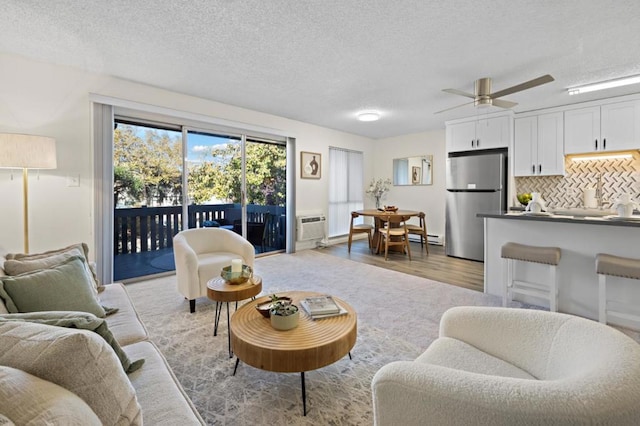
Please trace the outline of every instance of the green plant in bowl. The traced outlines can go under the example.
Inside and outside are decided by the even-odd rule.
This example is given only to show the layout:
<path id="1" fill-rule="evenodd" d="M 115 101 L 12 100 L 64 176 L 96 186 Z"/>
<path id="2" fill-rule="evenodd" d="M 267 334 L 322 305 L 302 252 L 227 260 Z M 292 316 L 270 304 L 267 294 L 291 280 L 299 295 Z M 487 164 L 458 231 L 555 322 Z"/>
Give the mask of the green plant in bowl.
<path id="1" fill-rule="evenodd" d="M 270 312 L 270 319 L 272 327 L 275 329 L 284 331 L 289 330 L 298 326 L 299 318 L 299 309 L 289 301 L 278 299 L 272 305 Z"/>
<path id="2" fill-rule="evenodd" d="M 274 294 L 270 296 L 270 300 L 266 302 L 260 303 L 256 305 L 256 309 L 266 318 L 270 318 L 270 311 L 274 304 L 279 301 L 283 301 L 288 302 L 290 305 L 292 300 L 290 297 L 283 296 L 285 297 L 278 296 Z"/>

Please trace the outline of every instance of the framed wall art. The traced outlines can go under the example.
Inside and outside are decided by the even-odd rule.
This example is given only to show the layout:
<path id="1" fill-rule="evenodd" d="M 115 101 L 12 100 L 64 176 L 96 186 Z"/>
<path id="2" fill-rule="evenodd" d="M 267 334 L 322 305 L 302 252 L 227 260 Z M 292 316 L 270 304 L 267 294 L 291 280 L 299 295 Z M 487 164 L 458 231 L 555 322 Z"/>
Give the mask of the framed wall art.
<path id="1" fill-rule="evenodd" d="M 300 156 L 300 162 L 301 166 L 300 171 L 300 177 L 304 179 L 321 179 L 321 154 L 319 153 L 307 152 L 301 151 Z"/>
<path id="2" fill-rule="evenodd" d="M 417 166 L 413 166 L 412 169 L 412 184 L 420 184 L 422 179 L 421 172 L 421 167 Z"/>

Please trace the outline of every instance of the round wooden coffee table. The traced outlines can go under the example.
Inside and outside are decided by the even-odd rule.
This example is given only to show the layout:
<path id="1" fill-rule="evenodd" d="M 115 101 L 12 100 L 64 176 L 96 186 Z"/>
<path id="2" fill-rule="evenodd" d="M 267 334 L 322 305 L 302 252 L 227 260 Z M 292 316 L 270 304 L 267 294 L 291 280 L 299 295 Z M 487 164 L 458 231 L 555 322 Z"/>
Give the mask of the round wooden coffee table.
<path id="1" fill-rule="evenodd" d="M 260 293 L 262 289 L 262 278 L 257 275 L 253 275 L 253 277 L 243 284 L 230 284 L 221 277 L 217 277 L 207 282 L 207 297 L 217 302 L 216 303 L 214 318 L 214 336 L 216 336 L 223 304 L 226 302 L 228 331 L 228 341 L 229 355 L 230 359 L 233 355 L 231 348 L 229 302 L 236 302 L 237 308 L 237 302 L 254 297 Z"/>
<path id="2" fill-rule="evenodd" d="M 276 330 L 271 327 L 270 320 L 262 316 L 255 308 L 257 304 L 268 301 L 270 297 L 264 297 L 248 303 L 236 311 L 231 319 L 231 341 L 233 352 L 237 357 L 236 369 L 240 360 L 254 367 L 264 370 L 276 372 L 301 372 L 303 412 L 306 416 L 306 397 L 304 372 L 320 368 L 333 363 L 350 353 L 356 341 L 357 331 L 357 316 L 355 311 L 349 304 L 334 296 L 335 300 L 348 312 L 344 315 L 314 320 L 300 308 L 300 321 L 298 327 L 285 331 Z M 300 307 L 299 300 L 307 297 L 318 296 L 322 293 L 294 291 L 278 293 L 278 296 L 287 296 L 292 298 L 293 303 Z"/>

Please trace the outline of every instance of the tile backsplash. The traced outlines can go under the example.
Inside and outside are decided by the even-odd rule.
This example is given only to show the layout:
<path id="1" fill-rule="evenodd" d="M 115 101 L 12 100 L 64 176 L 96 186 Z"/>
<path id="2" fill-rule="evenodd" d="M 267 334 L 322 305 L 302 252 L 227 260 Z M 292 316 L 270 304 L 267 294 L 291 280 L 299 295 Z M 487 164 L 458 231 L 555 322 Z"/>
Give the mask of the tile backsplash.
<path id="1" fill-rule="evenodd" d="M 550 208 L 582 207 L 582 196 L 584 188 L 596 188 L 599 175 L 601 176 L 603 193 L 604 206 L 609 207 L 611 203 L 615 201 L 621 193 L 630 193 L 633 201 L 640 202 L 640 160 L 636 156 L 630 159 L 618 159 L 575 161 L 565 158 L 565 176 L 519 177 L 515 177 L 516 193 L 531 192 L 539 192 Z M 515 199 L 513 205 L 520 205 Z"/>

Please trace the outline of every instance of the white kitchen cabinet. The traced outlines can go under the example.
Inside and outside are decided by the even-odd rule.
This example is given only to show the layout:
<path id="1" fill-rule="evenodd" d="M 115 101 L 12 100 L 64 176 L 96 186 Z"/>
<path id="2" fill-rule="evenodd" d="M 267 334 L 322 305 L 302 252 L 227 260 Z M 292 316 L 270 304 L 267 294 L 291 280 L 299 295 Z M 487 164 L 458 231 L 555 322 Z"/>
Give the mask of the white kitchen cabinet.
<path id="1" fill-rule="evenodd" d="M 494 117 L 481 119 L 476 119 L 447 125 L 447 148 L 448 152 L 467 151 L 481 149 L 489 149 L 507 147 L 509 146 L 510 118 L 509 116 Z"/>
<path id="2" fill-rule="evenodd" d="M 541 176 L 564 175 L 564 158 L 563 154 L 564 148 L 563 125 L 563 112 L 558 112 L 518 118 L 514 120 L 515 135 L 514 140 L 514 176 Z"/>
<path id="3" fill-rule="evenodd" d="M 598 106 L 565 111 L 564 115 L 565 125 L 565 154 L 587 153 L 609 151 L 617 151 L 640 148 L 640 100 L 606 104 Z"/>
<path id="4" fill-rule="evenodd" d="M 609 104 L 601 106 L 601 127 L 602 149 L 608 151 L 614 151 L 636 149 L 640 149 L 640 101 L 632 101 Z"/>

